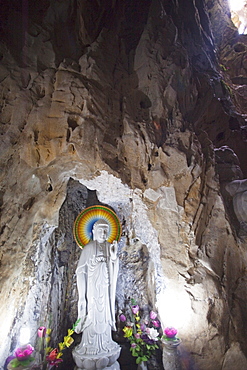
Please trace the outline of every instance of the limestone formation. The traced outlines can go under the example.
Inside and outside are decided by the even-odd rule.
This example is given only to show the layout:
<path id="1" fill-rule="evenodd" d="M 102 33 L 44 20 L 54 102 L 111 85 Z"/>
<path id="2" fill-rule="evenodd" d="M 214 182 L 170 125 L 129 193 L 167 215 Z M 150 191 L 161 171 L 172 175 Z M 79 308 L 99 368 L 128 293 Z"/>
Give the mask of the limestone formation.
<path id="1" fill-rule="evenodd" d="M 76 0 L 49 0 L 15 2 L 1 0 L 0 87 L 1 116 L 0 190 L 1 224 L 0 243 L 0 319 L 1 325 L 0 350 L 0 367 L 18 344 L 20 328 L 29 325 L 32 345 L 36 346 L 36 330 L 41 325 L 52 327 L 51 344 L 56 347 L 77 317 L 77 294 L 75 273 L 80 251 L 72 237 L 73 222 L 80 211 L 91 205 L 102 204 L 116 211 L 122 224 L 122 235 L 119 245 L 120 267 L 116 298 L 116 314 L 125 307 L 127 298 L 135 298 L 144 309 L 156 309 L 164 326 L 174 312 L 181 341 L 179 348 L 183 369 L 222 370 L 241 370 L 247 367 L 246 238 L 238 234 L 238 225 L 219 170 L 229 168 L 215 148 L 226 147 L 234 154 L 233 165 L 228 174 L 236 176 L 227 181 L 247 179 L 246 144 L 246 115 L 245 80 L 241 78 L 245 71 L 246 37 L 239 36 L 231 20 L 227 1 L 168 0 Z M 70 369 L 73 362 L 69 348 L 60 369 Z M 122 370 L 136 368 L 133 361 L 126 365 L 120 355 L 119 362 Z M 124 347 L 125 343 L 119 328 L 115 339 Z M 153 370 L 163 368 L 157 357 Z"/>

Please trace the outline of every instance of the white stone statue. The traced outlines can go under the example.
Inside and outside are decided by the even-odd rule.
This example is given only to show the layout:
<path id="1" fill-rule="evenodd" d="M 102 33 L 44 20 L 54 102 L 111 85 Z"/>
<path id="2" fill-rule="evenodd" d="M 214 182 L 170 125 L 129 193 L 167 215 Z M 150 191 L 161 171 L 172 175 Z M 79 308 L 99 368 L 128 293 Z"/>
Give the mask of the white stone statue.
<path id="1" fill-rule="evenodd" d="M 115 240 L 111 245 L 107 240 L 109 232 L 109 225 L 105 220 L 101 219 L 96 221 L 93 227 L 93 241 L 90 241 L 84 248 L 81 254 L 76 271 L 78 292 L 79 296 L 78 305 L 78 317 L 80 320 L 75 330 L 77 334 L 82 332 L 81 343 L 73 350 L 73 357 L 78 370 L 85 369 L 119 369 L 119 365 L 117 361 L 121 349 L 119 345 L 112 340 L 111 331 L 116 330 L 115 325 L 115 295 L 119 261 L 117 254 L 117 243 Z"/>

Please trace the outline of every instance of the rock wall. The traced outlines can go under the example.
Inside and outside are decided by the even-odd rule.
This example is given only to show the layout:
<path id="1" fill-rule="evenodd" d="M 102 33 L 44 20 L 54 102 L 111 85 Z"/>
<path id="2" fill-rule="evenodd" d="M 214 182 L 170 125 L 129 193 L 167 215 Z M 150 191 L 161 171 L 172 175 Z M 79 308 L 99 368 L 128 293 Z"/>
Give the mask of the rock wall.
<path id="1" fill-rule="evenodd" d="M 31 328 L 31 342 L 35 344 L 36 330 L 40 324 L 52 326 L 54 346 L 76 319 L 77 292 L 75 282 L 75 270 L 80 251 L 73 240 L 72 231 L 73 221 L 82 209 L 92 204 L 104 204 L 113 208 L 121 220 L 123 232 L 119 245 L 120 269 L 116 301 L 116 311 L 123 309 L 129 297 L 135 298 L 143 307 L 157 309 L 163 324 L 169 326 L 171 310 L 176 313 L 176 323 L 182 342 L 180 346 L 183 369 L 218 370 L 241 369 L 247 368 L 246 325 L 246 235 L 238 235 L 238 224 L 220 181 L 215 165 L 215 149 L 227 144 L 237 153 L 243 177 L 247 176 L 245 157 L 246 146 L 243 110 L 234 108 L 236 102 L 227 89 L 230 77 L 219 65 L 225 54 L 225 45 L 237 34 L 230 21 L 226 0 L 218 2 L 190 0 L 186 1 L 144 0 L 138 2 L 109 0 L 44 0 L 37 3 L 26 0 L 21 5 L 6 1 L 2 4 L 1 27 L 2 36 L 0 73 L 1 89 L 1 228 L 0 271 L 1 301 L 0 320 L 3 324 L 0 342 L 0 366 L 18 343 L 20 328 L 27 325 Z M 218 34 L 218 18 L 225 39 Z M 72 365 L 69 355 L 63 369 Z M 116 338 L 122 341 L 119 331 Z"/>

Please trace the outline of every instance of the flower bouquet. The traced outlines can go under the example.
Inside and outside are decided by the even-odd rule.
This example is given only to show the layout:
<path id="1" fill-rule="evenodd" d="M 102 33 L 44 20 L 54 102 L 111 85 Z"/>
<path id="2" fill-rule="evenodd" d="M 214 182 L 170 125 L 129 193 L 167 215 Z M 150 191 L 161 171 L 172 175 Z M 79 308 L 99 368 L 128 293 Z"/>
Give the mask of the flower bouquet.
<path id="1" fill-rule="evenodd" d="M 14 369 L 17 370 L 21 369 L 23 370 L 27 368 L 31 370 L 50 370 L 54 367 L 58 367 L 59 364 L 63 361 L 62 357 L 64 349 L 68 348 L 75 341 L 72 337 L 75 328 L 80 320 L 77 320 L 73 326 L 72 329 L 68 329 L 68 334 L 65 336 L 63 341 L 58 344 L 57 348 L 53 348 L 49 346 L 50 339 L 51 329 L 47 328 L 43 326 L 39 327 L 37 334 L 38 336 L 38 346 L 37 363 L 34 357 L 31 356 L 35 349 L 29 344 L 20 347 L 15 350 L 14 355 L 9 357 L 6 361 L 7 369 L 10 370 Z"/>
<path id="2" fill-rule="evenodd" d="M 149 318 L 145 320 L 141 320 L 140 315 L 140 309 L 134 300 L 131 300 L 130 313 L 130 317 L 129 321 L 124 314 L 120 314 L 119 318 L 121 322 L 125 323 L 123 330 L 124 336 L 130 343 L 130 349 L 132 356 L 136 357 L 136 363 L 140 364 L 150 359 L 155 350 L 159 348 L 158 344 L 157 344 L 160 339 L 158 330 L 156 329 L 160 328 L 160 323 L 157 318 L 157 314 L 152 310 L 149 314 Z"/>

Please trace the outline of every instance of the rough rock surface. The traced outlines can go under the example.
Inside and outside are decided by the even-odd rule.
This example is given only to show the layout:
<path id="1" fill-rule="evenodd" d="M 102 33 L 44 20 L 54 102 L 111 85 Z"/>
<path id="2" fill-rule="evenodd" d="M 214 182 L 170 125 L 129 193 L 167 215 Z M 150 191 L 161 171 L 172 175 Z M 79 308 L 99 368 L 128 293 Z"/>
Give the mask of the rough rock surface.
<path id="1" fill-rule="evenodd" d="M 245 41 L 240 40 L 230 18 L 227 1 L 171 0 L 101 0 L 49 0 L 15 2 L 1 1 L 0 89 L 1 115 L 1 169 L 0 288 L 1 310 L 0 366 L 18 343 L 20 328 L 27 325 L 31 328 L 31 343 L 35 345 L 36 331 L 40 324 L 53 326 L 52 340 L 55 346 L 76 319 L 77 294 L 75 280 L 75 269 L 80 251 L 73 240 L 72 229 L 73 221 L 82 209 L 92 204 L 103 204 L 113 208 L 121 220 L 123 232 L 119 246 L 120 268 L 115 311 L 125 310 L 128 297 L 136 299 L 145 310 L 152 308 L 158 311 L 163 326 L 171 324 L 171 311 L 176 312 L 176 324 L 182 341 L 180 348 L 183 369 L 224 370 L 247 368 L 246 332 L 247 328 L 246 287 L 247 276 L 246 231 L 240 230 L 231 196 L 225 190 L 226 183 L 247 177 L 246 150 L 246 111 L 245 84 L 241 79 L 247 68 L 241 58 L 246 56 Z M 64 369 L 72 368 L 71 356 L 65 356 Z M 225 160 L 226 146 L 234 156 Z M 120 330 L 115 337 L 124 345 Z"/>

